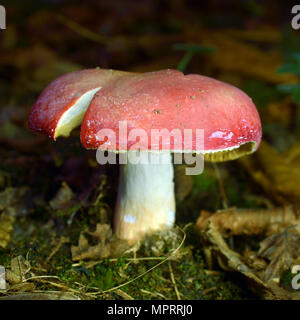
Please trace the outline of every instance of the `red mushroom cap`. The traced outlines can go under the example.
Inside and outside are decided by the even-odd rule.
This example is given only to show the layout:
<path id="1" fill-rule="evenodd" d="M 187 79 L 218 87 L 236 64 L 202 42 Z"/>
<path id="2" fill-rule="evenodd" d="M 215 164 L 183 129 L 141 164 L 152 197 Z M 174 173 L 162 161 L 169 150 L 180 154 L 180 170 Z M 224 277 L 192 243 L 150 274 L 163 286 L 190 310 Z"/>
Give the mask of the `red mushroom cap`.
<path id="1" fill-rule="evenodd" d="M 119 131 L 119 121 L 127 121 L 129 131 L 133 129 L 144 129 L 149 137 L 148 145 L 144 148 L 150 150 L 151 129 L 180 129 L 183 133 L 183 129 L 204 129 L 204 151 L 208 153 L 235 149 L 242 145 L 251 142 L 251 148 L 245 153 L 251 153 L 258 148 L 261 138 L 261 122 L 255 106 L 252 101 L 244 92 L 233 86 L 205 76 L 197 75 L 184 75 L 180 72 L 175 70 L 162 70 L 162 71 L 139 74 L 130 74 L 114 79 L 95 95 L 84 117 L 81 128 L 81 142 L 87 148 L 102 148 L 104 141 L 97 140 L 97 133 L 102 129 L 112 129 L 116 134 L 116 145 L 109 148 L 109 141 L 106 141 L 104 149 L 114 151 L 127 151 L 135 141 L 129 141 L 124 150 L 120 150 Z M 170 151 L 178 151 L 178 147 L 171 140 Z M 192 151 L 197 151 L 195 138 L 193 134 Z M 158 150 L 165 148 L 161 143 Z"/>
<path id="2" fill-rule="evenodd" d="M 202 151 L 207 155 L 214 155 L 207 158 L 217 161 L 236 158 L 243 154 L 251 153 L 258 148 L 261 138 L 261 122 L 257 111 L 252 101 L 244 92 L 233 86 L 211 78 L 199 75 L 184 75 L 180 72 L 175 70 L 166 70 L 141 74 L 101 69 L 89 69 L 66 74 L 53 81 L 42 93 L 32 108 L 29 118 L 29 128 L 46 134 L 53 139 L 60 135 L 67 136 L 71 130 L 82 122 L 81 131 L 81 142 L 88 149 L 100 148 L 113 151 L 127 151 L 136 141 L 128 140 L 125 146 L 120 144 L 119 137 L 119 126 L 121 121 L 126 121 L 128 133 L 133 129 L 143 129 L 148 138 L 147 143 L 141 147 L 145 150 L 151 150 L 151 129 L 161 130 L 166 129 L 170 132 L 175 128 L 184 134 L 185 129 L 192 130 L 193 134 L 188 144 L 192 146 L 190 151 Z M 110 141 L 101 141 L 97 134 L 102 129 L 108 129 L 114 131 L 116 138 L 116 143 L 109 146 Z M 204 129 L 204 145 L 201 150 L 197 150 L 197 146 L 195 133 L 197 129 Z M 170 151 L 182 152 L 183 146 L 174 145 L 174 138 L 168 141 Z M 158 151 L 167 149 L 162 138 L 156 147 Z M 230 151 L 240 149 L 241 146 L 247 146 L 241 154 Z M 67 123 L 74 118 L 74 124 Z M 222 151 L 222 156 L 215 157 Z"/>
<path id="3" fill-rule="evenodd" d="M 76 103 L 83 95 L 91 90 L 102 87 L 115 77 L 127 73 L 123 72 L 96 68 L 94 69 L 90 69 L 68 73 L 61 76 L 47 86 L 41 94 L 32 108 L 29 116 L 28 125 L 31 130 L 37 131 L 46 134 L 51 138 L 55 140 L 55 134 L 59 121 L 68 110 L 76 104 Z"/>

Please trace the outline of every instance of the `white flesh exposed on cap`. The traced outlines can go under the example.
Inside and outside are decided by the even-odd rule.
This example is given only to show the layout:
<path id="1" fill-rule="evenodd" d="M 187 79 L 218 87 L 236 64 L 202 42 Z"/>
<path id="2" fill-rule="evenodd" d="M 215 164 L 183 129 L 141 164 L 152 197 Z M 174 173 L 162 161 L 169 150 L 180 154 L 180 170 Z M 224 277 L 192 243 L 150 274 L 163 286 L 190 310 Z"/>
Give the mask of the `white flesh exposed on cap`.
<path id="1" fill-rule="evenodd" d="M 102 87 L 99 87 L 94 89 L 90 90 L 85 93 L 78 99 L 76 101 L 73 106 L 68 109 L 60 118 L 56 128 L 54 137 L 55 139 L 60 136 L 68 137 L 73 129 L 79 126 L 82 122 L 84 115 L 94 96 Z"/>

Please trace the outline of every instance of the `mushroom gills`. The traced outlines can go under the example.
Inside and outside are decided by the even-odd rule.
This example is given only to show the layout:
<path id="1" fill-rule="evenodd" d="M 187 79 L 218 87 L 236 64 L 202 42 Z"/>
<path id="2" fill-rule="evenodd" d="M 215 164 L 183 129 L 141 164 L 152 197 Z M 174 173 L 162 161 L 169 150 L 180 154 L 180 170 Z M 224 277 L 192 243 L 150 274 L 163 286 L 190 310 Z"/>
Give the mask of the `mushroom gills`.
<path id="1" fill-rule="evenodd" d="M 95 95 L 102 87 L 98 87 L 88 91 L 79 97 L 72 106 L 65 111 L 61 117 L 56 127 L 55 133 L 54 137 L 55 139 L 61 136 L 68 137 L 73 129 L 81 125 L 82 121 L 87 110 L 92 100 Z"/>
<path id="2" fill-rule="evenodd" d="M 206 161 L 215 162 L 221 162 L 238 159 L 239 158 L 245 155 L 251 154 L 255 151 L 257 144 L 255 141 L 250 141 L 236 147 L 222 150 L 218 151 L 208 151 L 204 154 L 204 158 Z"/>

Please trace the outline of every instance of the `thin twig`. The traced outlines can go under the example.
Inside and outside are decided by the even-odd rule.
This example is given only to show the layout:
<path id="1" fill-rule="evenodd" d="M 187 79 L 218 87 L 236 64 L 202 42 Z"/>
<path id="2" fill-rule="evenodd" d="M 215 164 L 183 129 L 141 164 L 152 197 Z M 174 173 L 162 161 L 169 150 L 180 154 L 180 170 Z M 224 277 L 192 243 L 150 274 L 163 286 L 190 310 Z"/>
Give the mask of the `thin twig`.
<path id="1" fill-rule="evenodd" d="M 126 258 L 123 260 L 128 261 L 148 261 L 159 260 L 163 260 L 167 258 L 168 257 L 162 256 L 164 257 L 150 257 L 130 258 Z M 94 266 L 99 263 L 100 263 L 104 260 L 98 260 L 100 261 L 95 261 L 88 266 L 87 268 L 90 268 Z M 85 264 L 85 262 L 78 262 L 80 263 L 76 263 L 72 264 L 72 267 L 76 267 L 81 266 Z M 106 260 L 106 261 L 111 262 L 118 262 L 119 260 L 119 258 L 111 258 Z"/>
<path id="2" fill-rule="evenodd" d="M 62 237 L 59 241 L 55 248 L 52 251 L 45 261 L 47 263 L 51 260 L 53 256 L 57 253 L 63 244 L 69 242 L 69 238 L 67 237 Z"/>
<path id="3" fill-rule="evenodd" d="M 102 44 L 108 44 L 110 40 L 108 37 L 98 34 L 84 27 L 70 19 L 62 15 L 58 14 L 56 16 L 57 20 L 81 36 L 94 42 Z"/>
<path id="4" fill-rule="evenodd" d="M 134 298 L 122 290 L 121 289 L 117 289 L 116 288 L 115 293 L 121 297 L 126 300 L 135 300 Z"/>
<path id="5" fill-rule="evenodd" d="M 59 280 L 60 278 L 56 276 L 49 276 L 46 275 L 42 276 L 33 276 L 26 279 L 21 282 L 26 282 L 30 280 L 34 280 L 38 279 L 49 278 L 57 279 Z"/>
<path id="6" fill-rule="evenodd" d="M 179 292 L 175 279 L 172 266 L 170 260 L 168 263 L 169 267 L 170 275 L 172 283 L 174 287 L 177 299 L 177 300 L 181 300 L 180 292 Z"/>
<path id="7" fill-rule="evenodd" d="M 47 283 L 55 287 L 61 288 L 67 292 L 68 291 L 73 292 L 78 294 L 87 296 L 91 298 L 95 298 L 94 297 L 92 294 L 88 293 L 85 292 L 85 293 L 79 291 L 62 284 L 61 284 L 47 280 L 39 279 L 32 279 L 43 283 Z"/>
<path id="8" fill-rule="evenodd" d="M 202 291 L 202 295 L 206 295 L 218 289 L 217 288 L 216 286 L 213 287 L 209 288 Z"/>
<path id="9" fill-rule="evenodd" d="M 166 300 L 168 300 L 163 294 L 156 292 L 151 292 L 144 289 L 140 289 L 141 292 L 147 294 L 151 295 L 152 296 L 158 298 L 156 297 L 162 298 Z"/>

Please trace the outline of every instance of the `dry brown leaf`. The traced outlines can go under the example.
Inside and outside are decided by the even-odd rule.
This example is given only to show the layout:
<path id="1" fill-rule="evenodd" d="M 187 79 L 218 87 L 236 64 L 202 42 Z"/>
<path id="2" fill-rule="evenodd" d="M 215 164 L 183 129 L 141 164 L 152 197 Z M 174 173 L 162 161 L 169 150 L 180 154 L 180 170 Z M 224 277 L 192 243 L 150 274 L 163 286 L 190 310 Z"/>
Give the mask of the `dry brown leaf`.
<path id="1" fill-rule="evenodd" d="M 74 195 L 71 189 L 66 182 L 62 182 L 61 188 L 58 191 L 54 197 L 49 203 L 52 209 L 57 210 L 61 210 L 69 208 L 73 199 Z"/>
<path id="2" fill-rule="evenodd" d="M 289 228 L 280 234 L 275 234 L 267 238 L 260 243 L 260 248 L 258 252 L 258 256 L 262 257 L 269 260 L 270 262 L 266 268 L 263 273 L 263 279 L 266 281 L 274 280 L 275 281 L 279 281 L 281 273 L 291 268 L 292 265 L 295 260 L 300 254 L 300 246 L 299 248 L 300 238 L 299 233 L 293 231 L 293 228 Z"/>
<path id="3" fill-rule="evenodd" d="M 294 113 L 295 103 L 290 96 L 289 96 L 284 99 L 277 101 L 273 101 L 267 104 L 267 105 L 262 111 L 260 114 L 262 119 L 262 123 L 266 124 L 264 125 L 270 124 L 279 123 L 284 127 L 289 129 L 290 124 L 291 126 L 292 117 L 294 117 Z"/>
<path id="4" fill-rule="evenodd" d="M 210 245 L 210 250 L 216 255 L 221 266 L 225 268 L 225 270 L 229 270 L 237 272 L 243 275 L 247 281 L 249 285 L 249 287 L 255 294 L 264 299 L 279 300 L 277 299 L 288 300 L 300 300 L 300 294 L 297 292 L 291 292 L 287 291 L 279 286 L 276 282 L 272 281 L 267 282 L 263 280 L 260 276 L 260 272 L 258 272 L 254 269 L 249 267 L 244 261 L 243 257 L 239 253 L 234 251 L 228 247 L 217 227 L 212 223 L 214 222 L 209 222 L 206 230 L 201 234 L 205 242 Z"/>
<path id="5" fill-rule="evenodd" d="M 106 224 L 97 224 L 95 232 L 86 231 L 85 233 L 91 236 L 93 240 L 97 242 L 95 245 L 91 245 L 88 240 L 83 233 L 80 235 L 79 240 L 78 246 L 71 246 L 72 258 L 73 261 L 88 260 L 100 260 L 107 257 L 112 256 L 117 256 L 123 253 L 128 247 L 127 242 L 116 238 L 112 235 L 112 231 L 110 226 Z"/>
<path id="6" fill-rule="evenodd" d="M 232 208 L 212 213 L 206 211 L 202 211 L 196 223 L 196 228 L 200 231 L 205 230 L 209 222 L 213 222 L 221 234 L 226 237 L 234 235 L 245 235 L 249 236 L 254 235 L 270 235 L 283 232 L 288 226 L 295 225 L 297 230 L 300 232 L 300 221 L 299 212 L 291 206 L 286 206 L 281 208 L 267 209 L 242 209 Z"/>
<path id="7" fill-rule="evenodd" d="M 0 297 L 0 300 L 79 300 L 81 299 L 77 296 L 71 293 L 67 292 L 57 292 L 53 293 L 44 291 L 46 292 L 32 293 L 27 293 L 19 294 L 9 295 L 2 297 Z"/>
<path id="8" fill-rule="evenodd" d="M 6 188 L 5 191 L 1 192 L 0 195 L 0 210 L 3 210 L 9 207 L 15 207 L 17 206 L 24 195 L 25 193 L 28 189 L 27 187 L 14 188 L 8 187 L 10 188 Z"/>
<path id="9" fill-rule="evenodd" d="M 103 243 L 107 240 L 111 239 L 112 235 L 112 231 L 110 225 L 106 224 L 97 224 L 96 226 L 96 230 L 93 232 L 86 232 L 89 234 L 100 241 L 102 243 Z"/>
<path id="10" fill-rule="evenodd" d="M 300 142 L 297 142 L 293 144 L 292 147 L 287 150 L 284 155 L 287 163 L 291 164 L 293 166 L 300 168 Z"/>
<path id="11" fill-rule="evenodd" d="M 9 292 L 31 292 L 35 290 L 35 284 L 31 282 L 25 282 L 21 283 L 17 283 L 9 287 Z"/>
<path id="12" fill-rule="evenodd" d="M 6 278 L 9 283 L 14 284 L 22 283 L 25 279 L 25 275 L 30 271 L 30 266 L 28 262 L 21 256 L 17 256 L 11 260 L 11 268 L 6 270 Z"/>
<path id="13" fill-rule="evenodd" d="M 224 29 L 223 32 L 238 39 L 249 41 L 261 42 L 266 43 L 279 43 L 282 39 L 282 33 L 277 29 L 271 28 L 267 28 L 261 27 L 263 28 L 255 29 Z"/>
<path id="14" fill-rule="evenodd" d="M 8 188 L 0 194 L 0 248 L 5 248 L 8 244 L 10 242 L 11 234 L 13 230 L 14 221 L 17 214 L 20 203 L 27 189 L 25 186 L 20 188 Z"/>
<path id="15" fill-rule="evenodd" d="M 101 243 L 98 244 L 93 246 L 86 245 L 88 246 L 83 248 L 82 247 L 80 243 L 78 247 L 72 246 L 71 250 L 72 254 L 72 259 L 73 261 L 77 261 L 91 259 L 97 259 L 97 260 L 105 258 L 109 256 L 110 254 L 110 245 L 106 245 Z M 85 236 L 81 236 L 81 238 L 83 237 Z"/>
<path id="16" fill-rule="evenodd" d="M 268 50 L 262 49 L 239 39 L 219 31 L 203 30 L 200 34 L 198 30 L 191 30 L 188 36 L 191 41 L 204 45 L 216 47 L 217 49 L 214 53 L 208 56 L 208 63 L 219 70 L 229 72 L 235 72 L 245 76 L 252 76 L 274 84 L 285 83 L 290 83 L 297 82 L 297 77 L 291 74 L 278 74 L 277 71 L 278 67 L 283 63 L 282 58 L 278 50 Z"/>
<path id="17" fill-rule="evenodd" d="M 260 271 L 265 269 L 267 265 L 267 261 L 265 259 L 258 257 L 256 252 L 253 251 L 248 248 L 246 248 L 243 253 L 243 259 L 249 267 L 258 271 Z"/>
<path id="18" fill-rule="evenodd" d="M 244 251 L 242 259 L 247 265 L 251 267 L 258 277 L 265 283 L 272 281 L 279 282 L 282 272 L 290 269 L 293 264 L 300 255 L 300 249 L 299 245 L 300 241 L 300 226 L 299 213 L 290 206 L 288 207 L 258 210 L 256 209 L 231 209 L 223 210 L 214 214 L 202 210 L 196 224 L 196 229 L 200 230 L 205 235 L 206 231 L 210 225 L 213 225 L 214 230 L 224 237 L 235 235 L 245 235 L 249 236 L 260 235 L 268 235 L 270 236 L 260 243 L 260 250 L 256 253 L 247 249 Z M 218 261 L 222 268 L 226 269 L 226 265 L 218 257 Z"/>
<path id="19" fill-rule="evenodd" d="M 289 202 L 298 203 L 300 202 L 300 167 L 292 165 L 285 157 L 269 145 L 266 141 L 262 141 L 260 146 L 256 153 L 250 156 L 242 158 L 238 160 L 247 170 L 255 181 L 263 187 L 267 193 L 281 203 L 285 203 Z"/>
<path id="20" fill-rule="evenodd" d="M 10 242 L 11 234 L 13 230 L 13 225 L 15 220 L 16 219 L 12 216 L 8 214 L 10 213 L 4 212 L 0 215 L 0 248 L 5 248 L 8 244 Z"/>

